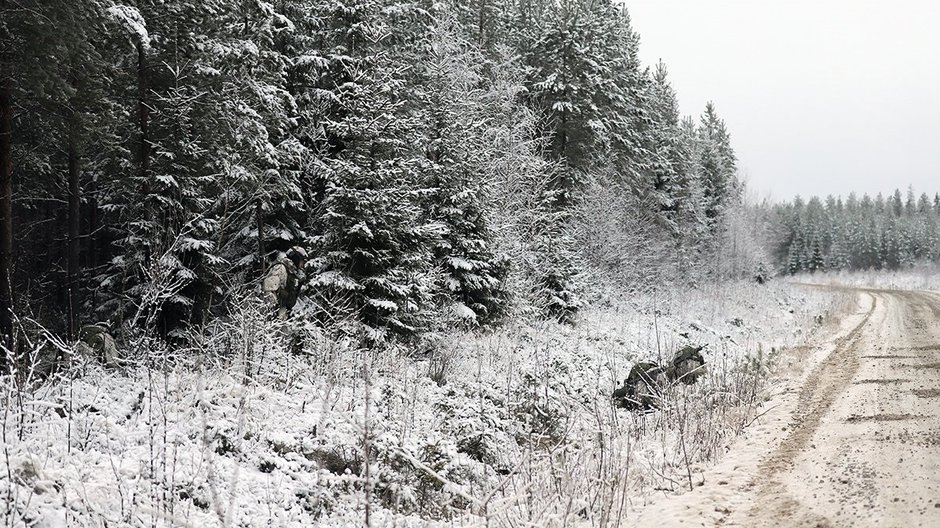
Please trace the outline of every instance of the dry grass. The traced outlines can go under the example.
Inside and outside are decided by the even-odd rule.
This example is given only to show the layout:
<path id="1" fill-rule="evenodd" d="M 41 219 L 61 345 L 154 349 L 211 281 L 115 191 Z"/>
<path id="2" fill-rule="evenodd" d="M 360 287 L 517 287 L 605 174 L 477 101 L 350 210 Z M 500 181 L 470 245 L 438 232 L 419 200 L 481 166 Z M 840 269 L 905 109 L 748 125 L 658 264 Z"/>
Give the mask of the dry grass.
<path id="1" fill-rule="evenodd" d="M 235 319 L 207 330 L 194 349 L 168 351 L 147 340 L 135 344 L 143 361 L 114 372 L 78 363 L 54 379 L 23 384 L 3 379 L 5 474 L 24 473 L 14 485 L 0 485 L 10 520 L 39 519 L 69 497 L 78 497 L 67 512 L 75 526 L 148 526 L 373 525 L 566 526 L 570 525 L 619 526 L 626 522 L 630 504 L 655 490 L 679 491 L 701 484 L 703 471 L 759 413 L 779 350 L 798 345 L 833 321 L 845 298 L 780 286 L 773 289 L 742 284 L 679 292 L 668 297 L 598 299 L 575 328 L 548 322 L 512 325 L 486 333 L 456 333 L 437 340 L 437 347 L 421 358 L 400 347 L 362 351 L 352 340 L 334 338 L 313 327 L 291 329 L 262 317 L 259 307 L 247 302 Z M 609 396 L 637 360 L 665 361 L 685 341 L 707 344 L 708 374 L 697 384 L 663 386 L 658 410 L 644 415 L 616 407 Z M 292 331 L 301 337 L 303 354 L 291 353 Z"/>

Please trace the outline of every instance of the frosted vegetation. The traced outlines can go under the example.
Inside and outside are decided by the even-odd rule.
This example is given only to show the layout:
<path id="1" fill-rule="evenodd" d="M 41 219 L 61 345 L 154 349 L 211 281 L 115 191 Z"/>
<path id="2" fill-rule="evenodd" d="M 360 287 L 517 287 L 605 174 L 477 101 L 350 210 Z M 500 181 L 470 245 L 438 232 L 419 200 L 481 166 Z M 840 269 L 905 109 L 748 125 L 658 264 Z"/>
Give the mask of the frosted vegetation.
<path id="1" fill-rule="evenodd" d="M 67 370 L 42 384 L 28 377 L 4 388 L 4 461 L 14 481 L 0 480 L 0 492 L 20 523 L 38 521 L 40 526 L 169 525 L 208 526 L 361 526 L 367 514 L 373 526 L 490 525 L 615 525 L 629 519 L 628 511 L 657 489 L 677 490 L 701 484 L 703 467 L 723 454 L 734 437 L 761 412 L 776 350 L 801 343 L 832 318 L 832 294 L 745 282 L 681 291 L 658 297 L 605 298 L 586 310 L 576 327 L 549 321 L 511 323 L 489 333 L 448 332 L 435 352 L 420 356 L 400 346 L 368 351 L 312 328 L 306 333 L 303 357 L 288 352 L 270 319 L 249 302 L 234 319 L 220 326 L 199 349 L 168 349 L 152 342 L 139 344 L 152 351 L 147 361 L 114 371 L 76 357 Z M 662 360 L 683 342 L 708 344 L 709 375 L 699 384 L 673 386 L 662 395 L 661 411 L 635 415 L 615 406 L 609 394 L 637 359 Z"/>
<path id="2" fill-rule="evenodd" d="M 305 251 L 300 309 L 305 320 L 377 343 L 413 339 L 459 324 L 476 327 L 502 323 L 517 315 L 569 319 L 576 315 L 592 270 L 616 275 L 624 288 L 645 290 L 662 281 L 688 284 L 753 274 L 760 256 L 749 248 L 726 260 L 714 256 L 736 243 L 731 225 L 742 193 L 729 131 L 712 104 L 698 118 L 682 117 L 664 65 L 645 66 L 636 59 L 639 39 L 625 10 L 614 2 L 395 2 L 388 0 L 315 1 L 79 2 L 32 0 L 3 8 L 3 109 L 12 119 L 0 151 L 12 200 L 2 244 L 15 259 L 0 264 L 12 292 L 0 292 L 0 314 L 34 315 L 53 333 L 75 339 L 82 324 L 103 322 L 121 341 L 147 331 L 173 344 L 186 345 L 189 333 L 231 313 L 243 290 L 255 288 L 280 253 L 297 246 Z M 15 341 L 15 321 L 1 320 L 2 334 Z"/>
<path id="3" fill-rule="evenodd" d="M 664 64 L 644 65 L 636 58 L 640 39 L 620 2 L 575 0 L 399 2 L 392 0 L 137 0 L 0 0 L 0 504 L 3 526 L 358 526 L 367 525 L 616 526 L 654 490 L 680 490 L 701 484 L 702 472 L 761 411 L 780 349 L 802 344 L 844 309 L 844 295 L 780 283 L 775 274 L 848 267 L 838 244 L 856 242 L 818 203 L 777 207 L 747 203 L 729 131 L 713 104 L 696 116 L 682 116 Z M 704 344 L 707 372 L 696 385 L 664 385 L 652 413 L 631 413 L 610 397 L 638 360 L 669 362 L 679 346 Z M 840 215 L 873 224 L 883 235 L 919 229 L 927 209 L 891 215 L 864 202 Z M 878 254 L 879 263 L 905 270 L 937 256 L 906 245 L 911 251 Z"/>

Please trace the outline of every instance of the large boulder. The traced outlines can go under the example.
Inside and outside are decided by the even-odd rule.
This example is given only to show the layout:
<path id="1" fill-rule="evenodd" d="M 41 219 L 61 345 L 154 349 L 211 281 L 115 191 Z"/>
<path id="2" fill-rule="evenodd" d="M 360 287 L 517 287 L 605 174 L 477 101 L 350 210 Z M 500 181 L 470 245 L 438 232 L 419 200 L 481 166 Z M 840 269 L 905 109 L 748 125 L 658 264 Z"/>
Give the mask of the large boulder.
<path id="1" fill-rule="evenodd" d="M 681 382 L 685 384 L 693 384 L 706 373 L 705 360 L 702 354 L 704 347 L 689 345 L 678 350 L 671 364 L 667 369 L 667 376 L 670 381 L 677 382 Z"/>
<path id="2" fill-rule="evenodd" d="M 649 410 L 658 408 L 661 396 L 661 389 L 667 381 L 666 370 L 654 362 L 640 362 L 633 366 L 622 387 L 615 390 L 612 396 L 619 405 L 630 410 Z"/>

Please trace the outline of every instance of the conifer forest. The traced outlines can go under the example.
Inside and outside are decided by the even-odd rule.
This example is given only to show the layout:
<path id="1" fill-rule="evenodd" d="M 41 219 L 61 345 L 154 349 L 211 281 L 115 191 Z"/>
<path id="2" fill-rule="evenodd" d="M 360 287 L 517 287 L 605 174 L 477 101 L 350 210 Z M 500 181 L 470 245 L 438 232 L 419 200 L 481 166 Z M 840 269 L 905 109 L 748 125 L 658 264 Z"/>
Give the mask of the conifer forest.
<path id="1" fill-rule="evenodd" d="M 278 253 L 297 245 L 308 253 L 302 292 L 312 321 L 349 321 L 376 336 L 413 336 L 432 329 L 452 314 L 472 324 L 495 323 L 521 305 L 552 317 L 568 317 L 579 305 L 577 276 L 587 261 L 617 267 L 634 252 L 595 228 L 631 222 L 638 235 L 633 243 L 669 255 L 668 276 L 685 278 L 717 244 L 727 212 L 741 197 L 729 132 L 713 106 L 696 117 L 680 117 L 665 65 L 643 66 L 636 57 L 639 40 L 625 11 L 611 2 L 394 3 L 252 2 L 214 0 L 209 2 L 143 2 L 138 5 L 38 1 L 31 5 L 9 2 L 4 11 L 4 180 L 12 213 L 5 215 L 4 273 L 10 277 L 4 312 L 33 313 L 57 332 L 72 335 L 82 323 L 104 321 L 119 329 L 150 330 L 170 339 L 225 313 L 236 294 L 257 284 Z"/>
<path id="2" fill-rule="evenodd" d="M 750 191 L 720 105 L 681 109 L 667 64 L 641 61 L 641 39 L 626 4 L 612 0 L 0 0 L 0 527 L 89 526 L 650 526 L 662 491 L 682 499 L 714 484 L 709 472 L 773 408 L 780 380 L 800 380 L 790 351 L 822 350 L 863 311 L 891 310 L 916 301 L 867 289 L 937 290 L 934 267 L 940 260 L 940 193 L 892 183 L 893 193 L 764 200 Z M 926 296 L 903 317 L 921 317 L 940 305 Z"/>

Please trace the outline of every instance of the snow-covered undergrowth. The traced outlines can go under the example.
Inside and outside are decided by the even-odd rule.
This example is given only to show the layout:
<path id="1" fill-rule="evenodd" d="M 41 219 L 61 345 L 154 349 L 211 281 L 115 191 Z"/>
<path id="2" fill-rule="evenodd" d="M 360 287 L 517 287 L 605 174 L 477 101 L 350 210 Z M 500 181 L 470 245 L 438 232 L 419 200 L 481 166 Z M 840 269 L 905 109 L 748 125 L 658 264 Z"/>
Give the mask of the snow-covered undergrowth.
<path id="1" fill-rule="evenodd" d="M 733 437 L 759 412 L 776 350 L 801 343 L 821 327 L 847 295 L 788 285 L 739 283 L 629 300 L 600 296 L 573 327 L 550 322 L 510 325 L 489 333 L 455 333 L 439 338 L 436 346 L 418 355 L 394 348 L 367 352 L 308 328 L 302 354 L 288 352 L 286 333 L 248 304 L 240 318 L 210 331 L 199 350 L 149 351 L 149 360 L 112 371 L 87 361 L 40 383 L 23 372 L 2 382 L 3 451 L 0 455 L 0 507 L 5 511 L 4 526 L 389 526 L 464 525 L 508 526 L 619 525 L 629 504 L 654 490 L 697 486 L 703 466 L 721 455 Z M 707 344 L 708 375 L 696 385 L 667 388 L 660 411 L 636 415 L 613 405 L 610 395 L 638 359 L 668 360 L 675 349 L 685 343 Z"/>

